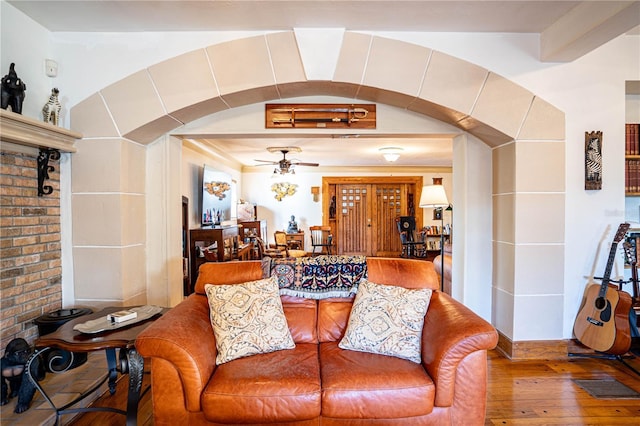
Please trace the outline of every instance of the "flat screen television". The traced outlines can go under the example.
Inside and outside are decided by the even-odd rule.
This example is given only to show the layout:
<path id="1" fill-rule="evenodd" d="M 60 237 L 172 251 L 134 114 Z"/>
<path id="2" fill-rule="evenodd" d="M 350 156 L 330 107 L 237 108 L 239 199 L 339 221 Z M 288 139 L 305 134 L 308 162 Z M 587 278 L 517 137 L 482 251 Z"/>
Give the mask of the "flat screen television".
<path id="1" fill-rule="evenodd" d="M 232 191 L 232 180 L 229 174 L 217 170 L 212 167 L 205 164 L 202 177 L 202 199 L 200 217 L 203 226 L 212 226 L 219 225 L 231 219 Z"/>

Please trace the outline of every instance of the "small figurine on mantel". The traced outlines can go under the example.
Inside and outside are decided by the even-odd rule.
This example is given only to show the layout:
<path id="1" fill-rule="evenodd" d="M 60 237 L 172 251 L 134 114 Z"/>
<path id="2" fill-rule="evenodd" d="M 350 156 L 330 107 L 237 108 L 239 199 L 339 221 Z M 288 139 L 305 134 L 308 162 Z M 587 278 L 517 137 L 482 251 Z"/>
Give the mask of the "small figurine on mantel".
<path id="1" fill-rule="evenodd" d="M 296 220 L 295 222 L 295 217 L 296 216 L 292 215 L 288 225 L 287 233 L 290 234 L 298 233 L 298 226 Z"/>
<path id="2" fill-rule="evenodd" d="M 25 97 L 26 84 L 18 77 L 15 68 L 15 64 L 11 62 L 9 73 L 3 77 L 1 84 L 1 108 L 6 110 L 10 106 L 13 113 L 21 114 L 22 112 L 23 101 Z"/>
<path id="3" fill-rule="evenodd" d="M 42 110 L 44 122 L 49 123 L 51 122 L 53 125 L 57 126 L 59 121 L 59 116 L 61 109 L 61 105 L 58 98 L 59 92 L 59 88 L 53 88 L 50 96 L 48 102 L 44 105 Z"/>

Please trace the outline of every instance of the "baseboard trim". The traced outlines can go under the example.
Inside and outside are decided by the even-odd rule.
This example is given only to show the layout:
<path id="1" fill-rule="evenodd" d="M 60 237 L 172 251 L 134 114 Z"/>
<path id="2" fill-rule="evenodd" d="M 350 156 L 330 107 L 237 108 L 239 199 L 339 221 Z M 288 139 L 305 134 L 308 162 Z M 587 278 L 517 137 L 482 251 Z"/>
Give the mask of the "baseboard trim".
<path id="1" fill-rule="evenodd" d="M 518 341 L 514 342 L 498 331 L 499 338 L 496 350 L 506 357 L 513 360 L 555 359 L 564 359 L 568 358 L 570 340 L 547 340 L 525 341 Z"/>

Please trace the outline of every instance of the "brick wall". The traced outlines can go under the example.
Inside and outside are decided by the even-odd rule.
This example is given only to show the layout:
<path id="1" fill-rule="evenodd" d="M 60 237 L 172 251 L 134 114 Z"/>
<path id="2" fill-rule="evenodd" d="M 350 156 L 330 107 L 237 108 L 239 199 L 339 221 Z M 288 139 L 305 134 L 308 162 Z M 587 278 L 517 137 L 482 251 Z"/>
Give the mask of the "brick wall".
<path id="1" fill-rule="evenodd" d="M 1 351 L 12 338 L 21 337 L 32 343 L 38 336 L 38 328 L 32 321 L 42 315 L 61 308 L 62 302 L 59 170 L 59 161 L 50 161 L 49 165 L 54 167 L 54 171 L 49 172 L 49 179 L 44 182 L 55 190 L 50 194 L 39 197 L 37 183 L 37 154 L 27 154 L 1 150 L 0 155 L 0 327 L 1 336 L 0 349 Z"/>

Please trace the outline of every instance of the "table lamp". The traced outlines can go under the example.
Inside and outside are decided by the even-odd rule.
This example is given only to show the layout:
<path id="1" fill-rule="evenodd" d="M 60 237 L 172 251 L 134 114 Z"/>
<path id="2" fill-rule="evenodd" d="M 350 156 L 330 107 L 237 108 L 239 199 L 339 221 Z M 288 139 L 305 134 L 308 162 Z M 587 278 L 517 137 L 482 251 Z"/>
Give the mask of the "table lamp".
<path id="1" fill-rule="evenodd" d="M 440 216 L 441 220 L 441 228 L 440 232 L 441 240 L 440 254 L 441 260 L 441 266 L 440 289 L 442 292 L 444 283 L 444 207 L 448 207 L 449 204 L 444 187 L 442 184 L 442 178 L 433 178 L 433 185 L 423 186 L 419 203 L 419 207 L 424 208 L 442 208 L 443 210 Z"/>

